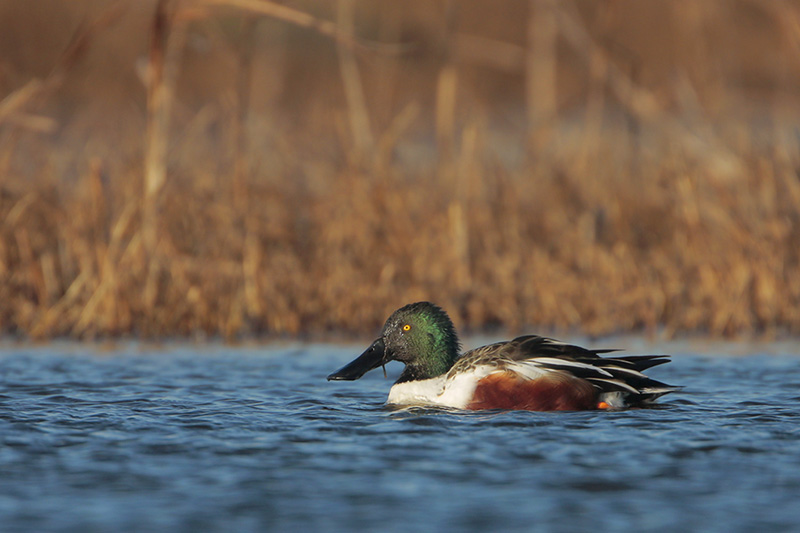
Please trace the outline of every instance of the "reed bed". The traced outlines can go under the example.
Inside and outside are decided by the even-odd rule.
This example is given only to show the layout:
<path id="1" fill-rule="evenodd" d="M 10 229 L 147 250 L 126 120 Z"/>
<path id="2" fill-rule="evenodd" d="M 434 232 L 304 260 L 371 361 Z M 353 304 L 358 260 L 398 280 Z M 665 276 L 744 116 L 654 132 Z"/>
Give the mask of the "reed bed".
<path id="1" fill-rule="evenodd" d="M 480 8 L 448 4 L 414 10 L 347 1 L 327 6 L 288 6 L 243 0 L 107 4 L 84 15 L 50 73 L 19 80 L 0 103 L 0 307 L 0 332 L 30 338 L 207 336 L 244 337 L 372 334 L 394 307 L 425 298 L 446 307 L 460 327 L 475 331 L 489 327 L 603 334 L 643 331 L 653 335 L 770 336 L 800 333 L 800 143 L 787 124 L 800 109 L 778 98 L 797 84 L 800 61 L 797 8 L 790 4 L 675 3 L 676 18 L 698 34 L 736 24 L 737 10 L 757 11 L 765 28 L 750 44 L 774 51 L 767 36 L 772 30 L 788 63 L 773 95 L 754 98 L 704 70 L 718 64 L 712 44 L 674 53 L 683 67 L 667 88 L 638 79 L 625 56 L 602 39 L 618 29 L 647 61 L 663 42 L 632 30 L 611 3 L 606 11 L 581 3 L 521 2 L 508 17 L 521 21 L 505 42 Z M 90 69 L 102 44 L 124 38 L 147 66 L 138 88 L 122 90 Z M 190 47 L 202 37 L 207 57 Z"/>

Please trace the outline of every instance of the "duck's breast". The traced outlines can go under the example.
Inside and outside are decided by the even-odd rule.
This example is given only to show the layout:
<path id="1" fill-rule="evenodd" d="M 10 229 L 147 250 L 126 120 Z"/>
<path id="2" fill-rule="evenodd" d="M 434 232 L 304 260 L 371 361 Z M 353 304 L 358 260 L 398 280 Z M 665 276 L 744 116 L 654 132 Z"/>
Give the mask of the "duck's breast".
<path id="1" fill-rule="evenodd" d="M 410 381 L 394 384 L 390 390 L 387 403 L 395 405 L 439 405 L 437 399 L 444 383 L 444 376 L 440 376 L 432 379 Z"/>
<path id="2" fill-rule="evenodd" d="M 473 397 L 478 382 L 497 368 L 486 366 L 478 366 L 467 371 L 458 373 L 452 376 L 444 375 L 432 379 L 404 382 L 393 385 L 386 403 L 398 405 L 422 405 L 446 407 L 461 409 L 465 409 Z"/>

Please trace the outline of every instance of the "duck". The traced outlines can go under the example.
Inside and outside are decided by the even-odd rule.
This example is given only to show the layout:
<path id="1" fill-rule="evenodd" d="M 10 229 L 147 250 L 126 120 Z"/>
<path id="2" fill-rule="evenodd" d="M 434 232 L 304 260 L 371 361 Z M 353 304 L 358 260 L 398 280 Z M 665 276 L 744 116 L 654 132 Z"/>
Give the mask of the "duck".
<path id="1" fill-rule="evenodd" d="M 372 370 L 391 362 L 397 360 L 406 366 L 390 390 L 386 404 L 391 406 L 441 408 L 464 410 L 496 410 L 560 411 L 611 410 L 648 406 L 661 396 L 680 389 L 655 380 L 645 375 L 643 371 L 670 361 L 669 355 L 639 355 L 608 357 L 599 355 L 619 350 L 612 349 L 588 349 L 539 335 L 525 335 L 473 349 L 460 355 L 461 347 L 453 322 L 445 311 L 434 303 L 423 301 L 406 305 L 396 310 L 386 321 L 378 338 L 355 360 L 327 376 L 328 381 L 356 380 Z"/>

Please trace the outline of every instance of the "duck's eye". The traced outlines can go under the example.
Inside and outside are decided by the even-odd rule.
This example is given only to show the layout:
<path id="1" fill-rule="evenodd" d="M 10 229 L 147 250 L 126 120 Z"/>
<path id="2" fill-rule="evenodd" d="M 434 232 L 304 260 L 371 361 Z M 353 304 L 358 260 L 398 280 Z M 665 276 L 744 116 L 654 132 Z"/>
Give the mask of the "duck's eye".
<path id="1" fill-rule="evenodd" d="M 411 330 L 411 325 L 407 324 L 405 324 L 402 328 L 403 331 L 407 331 Z"/>

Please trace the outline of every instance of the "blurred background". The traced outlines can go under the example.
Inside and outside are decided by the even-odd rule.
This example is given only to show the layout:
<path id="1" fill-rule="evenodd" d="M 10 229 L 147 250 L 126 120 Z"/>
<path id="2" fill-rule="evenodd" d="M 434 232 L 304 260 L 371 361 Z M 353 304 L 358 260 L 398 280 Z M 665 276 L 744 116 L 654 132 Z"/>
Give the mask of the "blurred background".
<path id="1" fill-rule="evenodd" d="M 392 310 L 413 300 L 435 300 L 468 332 L 492 328 L 601 335 L 630 332 L 668 338 L 683 334 L 773 337 L 800 333 L 800 2 L 786 0 L 432 1 L 88 0 L 1 0 L 0 9 L 0 332 L 21 338 L 142 336 L 248 337 L 372 335 Z"/>

